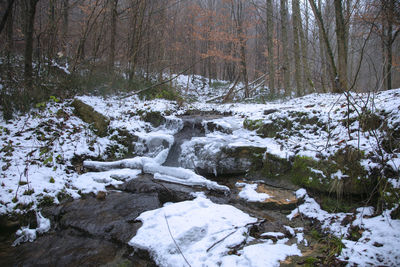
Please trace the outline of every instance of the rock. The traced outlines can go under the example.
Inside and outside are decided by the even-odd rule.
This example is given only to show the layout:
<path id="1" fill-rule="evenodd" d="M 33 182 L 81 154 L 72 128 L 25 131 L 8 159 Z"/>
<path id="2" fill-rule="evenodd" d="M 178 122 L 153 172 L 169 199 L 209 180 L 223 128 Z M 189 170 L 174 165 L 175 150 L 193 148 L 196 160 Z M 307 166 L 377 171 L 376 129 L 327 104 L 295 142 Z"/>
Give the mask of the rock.
<path id="1" fill-rule="evenodd" d="M 15 253 L 14 261 L 14 266 L 98 266 L 113 261 L 117 253 L 119 246 L 109 241 L 96 239 L 96 238 L 86 236 L 82 236 L 78 231 L 70 229 L 68 230 L 64 230 L 57 233 L 49 234 L 43 236 L 39 238 L 33 243 L 27 243 L 20 245 Z"/>
<path id="2" fill-rule="evenodd" d="M 366 132 L 371 131 L 377 130 L 382 124 L 383 120 L 380 116 L 374 113 L 365 113 L 367 114 L 362 114 L 362 115 L 359 120 L 360 122 L 361 129 Z"/>
<path id="3" fill-rule="evenodd" d="M 102 191 L 99 191 L 96 196 L 96 199 L 101 200 L 105 200 L 106 198 L 106 192 Z"/>
<path id="4" fill-rule="evenodd" d="M 268 115 L 279 111 L 276 109 L 266 109 L 268 110 L 264 110 L 263 114 L 264 112 L 264 115 Z"/>
<path id="5" fill-rule="evenodd" d="M 188 200 L 195 198 L 190 194 L 194 191 L 192 188 L 186 186 L 156 181 L 151 178 L 150 179 L 150 175 L 143 175 L 142 177 L 128 181 L 120 187 L 122 190 L 133 193 L 154 193 L 158 195 L 159 201 L 163 204 L 167 202 L 178 202 Z"/>
<path id="6" fill-rule="evenodd" d="M 180 157 L 180 163 L 182 167 L 195 169 L 199 174 L 204 176 L 232 175 L 246 174 L 251 169 L 261 168 L 263 155 L 266 149 L 266 148 L 247 146 L 240 146 L 230 147 L 228 143 L 219 143 L 211 144 L 212 148 L 211 149 L 209 143 L 202 142 L 194 144 L 194 147 L 189 148 L 190 150 L 185 149 L 185 154 Z"/>
<path id="7" fill-rule="evenodd" d="M 71 104 L 75 109 L 74 111 L 75 115 L 82 119 L 85 122 L 93 125 L 94 129 L 94 131 L 98 136 L 103 137 L 107 135 L 107 130 L 110 122 L 108 118 L 94 110 L 93 107 L 89 106 L 80 100 L 76 99 Z"/>
<path id="8" fill-rule="evenodd" d="M 157 193 L 145 193 L 131 194 L 123 192 L 109 192 L 106 201 L 99 201 L 95 198 L 91 197 L 74 201 L 66 204 L 61 210 L 61 214 L 60 224 L 62 228 L 74 228 L 91 235 L 91 236 L 103 238 L 107 240 L 117 240 L 122 243 L 128 242 L 132 236 L 134 236 L 137 230 L 140 226 L 140 223 L 134 223 L 135 219 L 143 212 L 161 207 Z"/>
<path id="9" fill-rule="evenodd" d="M 152 111 L 148 112 L 144 112 L 146 113 L 142 114 L 141 119 L 145 121 L 146 122 L 150 122 L 153 127 L 157 127 L 166 122 L 166 120 L 164 116 L 162 116 L 160 112 Z"/>
<path id="10" fill-rule="evenodd" d="M 373 174 L 369 174 L 362 166 L 360 161 L 365 156 L 356 149 L 349 146 L 340 149 L 333 155 L 327 159 L 324 159 L 317 161 L 311 158 L 302 156 L 296 156 L 291 170 L 289 176 L 293 183 L 298 185 L 318 192 L 329 193 L 333 193 L 338 196 L 348 195 L 361 196 L 363 195 L 367 197 L 374 189 L 376 185 L 377 179 Z"/>
<path id="11" fill-rule="evenodd" d="M 296 198 L 294 191 L 282 188 L 280 188 L 261 183 L 257 183 L 257 187 L 255 191 L 258 193 L 264 193 L 270 196 L 263 201 L 255 201 L 255 202 L 242 199 L 237 196 L 238 200 L 247 205 L 259 208 L 271 210 L 291 210 L 297 207 L 301 200 Z M 244 189 L 242 187 L 237 189 L 239 192 Z M 238 181 L 241 182 L 243 181 Z"/>
<path id="12" fill-rule="evenodd" d="M 208 132 L 212 132 L 217 131 L 227 134 L 232 134 L 232 129 L 224 127 L 223 126 L 216 123 L 212 121 L 208 121 L 207 123 L 206 121 L 206 128 Z"/>

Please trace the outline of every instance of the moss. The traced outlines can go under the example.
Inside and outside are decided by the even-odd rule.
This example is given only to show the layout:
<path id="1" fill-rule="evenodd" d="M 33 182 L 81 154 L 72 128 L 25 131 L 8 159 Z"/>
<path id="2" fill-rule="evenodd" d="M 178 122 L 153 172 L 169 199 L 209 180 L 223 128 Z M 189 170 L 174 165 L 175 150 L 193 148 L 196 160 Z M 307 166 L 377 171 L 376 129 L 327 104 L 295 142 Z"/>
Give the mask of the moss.
<path id="1" fill-rule="evenodd" d="M 318 202 L 320 203 L 322 209 L 326 211 L 331 213 L 344 212 L 349 212 L 353 211 L 358 207 L 361 205 L 357 201 L 353 201 L 347 196 L 338 198 L 337 196 L 332 196 L 324 194 L 320 194 L 318 198 Z"/>
<path id="2" fill-rule="evenodd" d="M 248 119 L 246 118 L 243 122 L 243 127 L 251 131 L 259 129 L 263 124 L 263 120 L 262 119 L 254 120 Z"/>
<path id="3" fill-rule="evenodd" d="M 311 158 L 304 156 L 296 156 L 290 174 L 292 182 L 297 185 L 310 189 L 317 190 L 324 190 L 326 187 L 326 180 L 323 173 L 312 171 L 312 169 L 319 170 L 319 163 Z"/>
<path id="4" fill-rule="evenodd" d="M 307 257 L 304 262 L 305 266 L 316 266 L 314 265 L 320 261 L 317 258 L 313 257 Z"/>
<path id="5" fill-rule="evenodd" d="M 375 113 L 367 112 L 363 114 L 359 117 L 359 118 L 361 129 L 364 131 L 372 131 L 376 130 L 382 125 L 383 119 L 378 115 Z"/>
<path id="6" fill-rule="evenodd" d="M 241 146 L 239 147 L 227 147 L 222 148 L 222 152 L 228 157 L 232 157 L 233 158 L 237 161 L 249 160 L 251 163 L 251 170 L 248 171 L 256 171 L 262 168 L 263 164 L 263 156 L 266 150 L 266 149 L 261 147 L 245 146 Z"/>
<path id="7" fill-rule="evenodd" d="M 23 194 L 24 195 L 31 195 L 35 192 L 34 191 L 33 189 L 28 189 L 30 190 L 25 190 Z"/>
<path id="8" fill-rule="evenodd" d="M 275 155 L 269 153 L 265 153 L 263 160 L 263 163 L 262 174 L 267 177 L 272 178 L 280 178 L 284 177 L 288 174 L 291 169 L 291 165 L 290 161 L 285 158 L 281 158 Z"/>
<path id="9" fill-rule="evenodd" d="M 153 127 L 157 127 L 166 122 L 166 119 L 162 116 L 160 112 L 152 111 L 144 113 L 141 117 L 141 119 L 152 124 Z"/>
<path id="10" fill-rule="evenodd" d="M 107 136 L 107 132 L 110 120 L 103 115 L 97 112 L 90 106 L 77 99 L 76 99 L 72 102 L 72 106 L 75 108 L 74 113 L 80 118 L 87 123 L 89 123 L 93 125 L 93 129 L 96 134 L 101 137 Z"/>
<path id="11" fill-rule="evenodd" d="M 292 127 L 292 123 L 288 120 L 286 118 L 282 119 L 283 118 L 277 118 L 273 123 L 271 122 L 264 123 L 263 119 L 253 120 L 249 119 L 245 119 L 243 123 L 244 128 L 253 131 L 255 130 L 258 135 L 264 138 L 272 138 L 276 137 L 277 133 L 283 130 L 284 129 L 289 129 Z"/>
<path id="12" fill-rule="evenodd" d="M 54 197 L 49 196 L 45 195 L 47 196 L 43 196 L 42 198 L 38 199 L 38 207 L 43 208 L 41 207 L 46 207 L 50 206 L 54 204 Z"/>

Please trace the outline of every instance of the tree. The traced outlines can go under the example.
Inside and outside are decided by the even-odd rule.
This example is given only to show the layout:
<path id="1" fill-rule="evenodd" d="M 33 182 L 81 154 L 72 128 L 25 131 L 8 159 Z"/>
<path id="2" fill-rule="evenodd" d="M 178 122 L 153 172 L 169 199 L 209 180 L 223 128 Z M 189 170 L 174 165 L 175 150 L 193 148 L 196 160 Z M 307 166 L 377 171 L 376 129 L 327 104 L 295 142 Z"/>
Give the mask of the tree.
<path id="1" fill-rule="evenodd" d="M 280 0 L 280 14 L 281 34 L 281 38 L 283 49 L 283 60 L 281 70 L 282 68 L 283 76 L 283 82 L 285 91 L 285 95 L 289 95 L 290 91 L 290 82 L 289 71 L 290 73 L 289 66 L 288 51 L 287 46 L 288 48 L 287 25 L 287 0 Z"/>
<path id="2" fill-rule="evenodd" d="M 35 21 L 36 7 L 38 0 L 24 0 L 24 5 L 26 13 L 24 29 L 25 41 L 24 66 L 24 81 L 26 90 L 31 90 L 33 83 L 32 73 L 33 69 L 32 64 L 33 42 L 34 22 Z"/>
<path id="3" fill-rule="evenodd" d="M 338 58 L 338 77 L 336 83 L 340 83 L 336 87 L 338 92 L 347 91 L 348 87 L 348 79 L 347 75 L 348 69 L 347 65 L 348 61 L 347 46 L 348 46 L 347 42 L 346 27 L 344 19 L 343 14 L 342 0 L 334 0 L 335 11 L 336 27 L 337 52 Z"/>
<path id="4" fill-rule="evenodd" d="M 267 55 L 269 79 L 269 87 L 270 93 L 271 95 L 275 95 L 275 85 L 274 78 L 275 74 L 274 63 L 274 57 L 273 36 L 274 26 L 272 21 L 273 15 L 273 13 L 272 0 L 267 0 L 266 3 L 266 14 L 267 20 L 266 18 L 267 39 L 267 49 L 268 55 Z M 286 49 L 285 46 L 284 49 Z"/>
<path id="5" fill-rule="evenodd" d="M 109 59 L 108 64 L 109 72 L 113 72 L 114 71 L 115 51 L 115 44 L 117 21 L 117 12 L 118 0 L 109 0 L 109 8 L 111 20 L 110 23 L 110 42 L 109 55 Z"/>
<path id="6" fill-rule="evenodd" d="M 297 90 L 297 96 L 301 96 L 304 93 L 302 84 L 301 79 L 300 55 L 300 53 L 299 33 L 301 26 L 300 11 L 299 4 L 299 0 L 292 0 L 292 13 L 293 35 L 293 44 L 294 48 L 293 49 L 295 65 L 295 82 Z"/>

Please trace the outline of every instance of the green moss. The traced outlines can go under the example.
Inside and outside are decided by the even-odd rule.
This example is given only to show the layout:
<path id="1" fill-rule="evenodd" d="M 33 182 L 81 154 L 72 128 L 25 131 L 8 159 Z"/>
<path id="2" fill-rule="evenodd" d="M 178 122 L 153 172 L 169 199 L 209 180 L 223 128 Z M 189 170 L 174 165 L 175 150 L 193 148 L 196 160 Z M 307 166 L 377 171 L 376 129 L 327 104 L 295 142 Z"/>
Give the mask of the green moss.
<path id="1" fill-rule="evenodd" d="M 84 121 L 93 125 L 93 129 L 96 134 L 101 137 L 107 136 L 107 132 L 108 128 L 110 122 L 108 118 L 94 110 L 93 107 L 90 106 L 77 99 L 76 99 L 72 102 L 72 106 L 75 108 L 74 113 L 80 118 Z"/>
<path id="2" fill-rule="evenodd" d="M 311 237 L 317 241 L 321 239 L 321 234 L 315 229 L 311 229 L 310 233 Z"/>
<path id="3" fill-rule="evenodd" d="M 275 155 L 269 153 L 265 153 L 265 155 L 263 159 L 263 163 L 262 174 L 267 177 L 270 178 L 284 178 L 287 176 L 291 169 L 291 164 L 289 160 L 285 158 L 281 158 Z"/>
<path id="4" fill-rule="evenodd" d="M 49 196 L 45 195 L 47 196 L 43 196 L 42 198 L 38 199 L 38 207 L 41 207 L 39 208 L 50 206 L 54 204 L 54 197 Z"/>
<path id="5" fill-rule="evenodd" d="M 55 180 L 52 176 L 49 181 L 51 183 L 55 183 Z"/>
<path id="6" fill-rule="evenodd" d="M 250 160 L 251 164 L 251 168 L 250 172 L 256 171 L 261 169 L 263 165 L 263 156 L 266 150 L 266 149 L 261 147 L 245 146 L 242 146 L 238 147 L 226 147 L 222 148 L 222 152 L 228 156 L 229 157 L 236 158 L 234 159 L 238 161 L 245 160 Z"/>
<path id="7" fill-rule="evenodd" d="M 314 265 L 320 261 L 317 258 L 313 257 L 307 257 L 304 262 L 305 266 L 316 266 Z"/>
<path id="8" fill-rule="evenodd" d="M 319 169 L 319 162 L 316 161 L 309 157 L 303 156 L 296 156 L 292 167 L 290 176 L 293 183 L 300 186 L 315 190 L 325 190 L 327 181 L 324 176 L 323 171 Z M 318 170 L 322 172 L 322 173 L 314 171 L 312 169 Z"/>
<path id="9" fill-rule="evenodd" d="M 259 129 L 263 124 L 263 119 L 253 120 L 246 118 L 243 122 L 243 126 L 244 128 L 252 131 L 255 130 Z"/>
<path id="10" fill-rule="evenodd" d="M 141 117 L 141 119 L 152 124 L 153 127 L 157 127 L 164 123 L 165 123 L 166 119 L 162 116 L 160 112 L 154 111 L 144 113 Z"/>
<path id="11" fill-rule="evenodd" d="M 24 195 L 31 195 L 35 192 L 34 191 L 33 189 L 28 189 L 30 190 L 25 190 L 23 194 Z"/>

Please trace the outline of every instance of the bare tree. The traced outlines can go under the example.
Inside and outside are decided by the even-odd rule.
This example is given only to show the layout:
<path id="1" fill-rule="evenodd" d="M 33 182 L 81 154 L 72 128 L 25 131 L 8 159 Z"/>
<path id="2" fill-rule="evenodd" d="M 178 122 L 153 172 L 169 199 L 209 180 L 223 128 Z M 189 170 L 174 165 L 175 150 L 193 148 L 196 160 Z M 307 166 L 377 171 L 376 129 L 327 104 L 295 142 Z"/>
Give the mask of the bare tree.
<path id="1" fill-rule="evenodd" d="M 268 64 L 269 82 L 268 84 L 270 92 L 271 95 L 275 95 L 275 85 L 274 78 L 275 74 L 274 63 L 274 57 L 273 36 L 274 27 L 273 22 L 273 13 L 272 0 L 267 0 L 266 3 L 266 20 L 267 42 L 267 51 L 268 53 L 267 58 Z M 286 49 L 285 46 L 284 49 Z"/>

